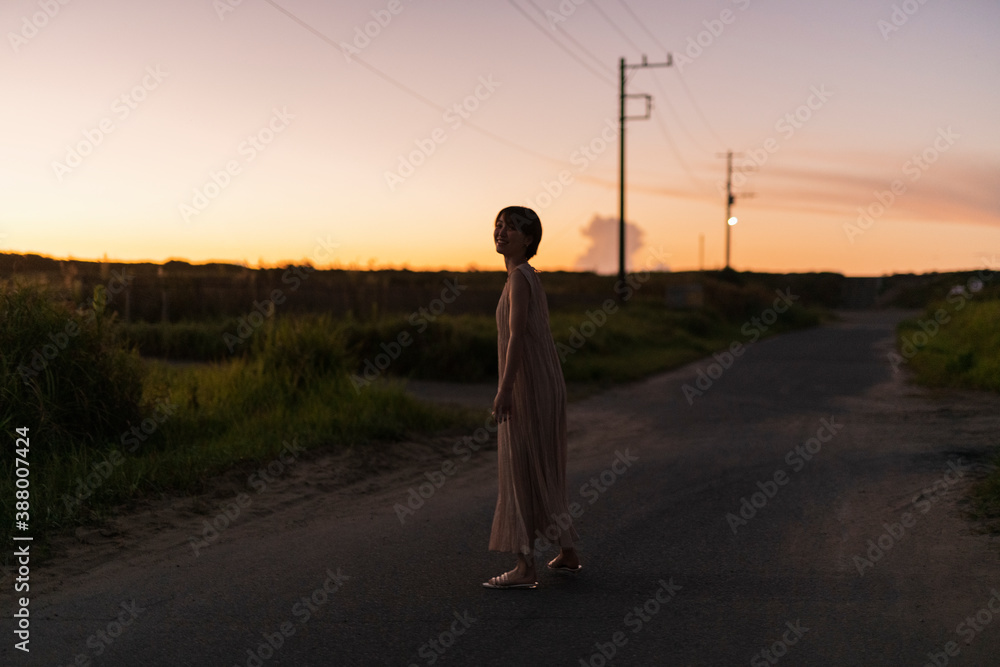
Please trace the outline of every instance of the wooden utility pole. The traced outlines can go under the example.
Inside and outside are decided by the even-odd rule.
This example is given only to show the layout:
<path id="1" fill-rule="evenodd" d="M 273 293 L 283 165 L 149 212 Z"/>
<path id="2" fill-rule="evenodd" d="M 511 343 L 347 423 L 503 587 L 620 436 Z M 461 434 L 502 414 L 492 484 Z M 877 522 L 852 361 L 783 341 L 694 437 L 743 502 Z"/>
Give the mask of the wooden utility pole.
<path id="1" fill-rule="evenodd" d="M 735 196 L 732 190 L 732 159 L 734 155 L 741 155 L 730 150 L 723 154 L 717 154 L 717 157 L 725 157 L 727 162 L 726 177 L 726 196 L 725 219 L 725 268 L 730 270 L 731 266 L 730 260 L 731 246 L 731 227 L 735 225 L 735 218 L 732 217 L 731 212 L 732 205 L 735 203 Z M 741 193 L 740 197 L 752 197 L 754 193 Z"/>
<path id="2" fill-rule="evenodd" d="M 672 56 L 668 54 L 666 60 L 660 63 L 648 63 L 644 54 L 641 63 L 635 64 L 627 64 L 624 57 L 620 59 L 619 121 L 620 125 L 619 134 L 620 141 L 619 188 L 619 269 L 618 274 L 619 284 L 623 284 L 625 279 L 625 138 L 626 120 L 630 119 L 635 120 L 650 118 L 652 96 L 645 94 L 628 95 L 626 91 L 627 77 L 627 70 L 651 67 L 666 67 L 672 65 Z M 646 103 L 645 113 L 641 116 L 626 116 L 626 100 L 631 97 L 644 99 Z"/>

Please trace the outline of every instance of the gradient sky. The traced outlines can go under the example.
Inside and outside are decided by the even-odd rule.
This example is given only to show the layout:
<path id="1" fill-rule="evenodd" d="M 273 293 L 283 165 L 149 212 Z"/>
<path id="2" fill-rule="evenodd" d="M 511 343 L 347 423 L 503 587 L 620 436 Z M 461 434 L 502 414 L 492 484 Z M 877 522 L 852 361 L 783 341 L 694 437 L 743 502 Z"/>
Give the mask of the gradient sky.
<path id="1" fill-rule="evenodd" d="M 305 259 L 318 266 L 500 269 L 491 239 L 492 219 L 503 205 L 529 203 L 540 213 L 545 232 L 535 264 L 540 269 L 598 268 L 609 273 L 616 267 L 618 60 L 659 62 L 672 52 L 675 65 L 632 73 L 627 92 L 653 95 L 653 118 L 627 125 L 627 219 L 633 226 L 630 266 L 666 265 L 675 270 L 699 268 L 699 237 L 703 235 L 705 267 L 723 265 L 725 150 L 743 152 L 734 161 L 737 198 L 732 263 L 736 269 L 771 271 L 832 270 L 854 275 L 977 268 L 1000 259 L 1000 4 L 994 0 L 797 2 L 769 0 L 658 2 L 651 0 L 381 0 L 329 3 L 312 0 L 62 0 L 9 0 L 0 6 L 0 82 L 0 250 L 89 259 L 231 261 L 268 265 Z M 421 144 L 430 155 L 417 154 L 412 175 L 399 167 Z M 642 100 L 632 100 L 629 113 L 642 114 Z"/>

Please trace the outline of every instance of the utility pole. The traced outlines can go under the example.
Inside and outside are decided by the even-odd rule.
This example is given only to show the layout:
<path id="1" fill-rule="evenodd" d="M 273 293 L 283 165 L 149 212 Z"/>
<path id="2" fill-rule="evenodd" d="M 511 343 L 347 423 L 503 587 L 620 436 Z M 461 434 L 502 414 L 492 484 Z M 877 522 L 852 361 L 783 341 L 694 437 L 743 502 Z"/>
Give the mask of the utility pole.
<path id="1" fill-rule="evenodd" d="M 735 196 L 732 191 L 732 159 L 734 155 L 741 155 L 730 150 L 723 154 L 717 154 L 717 157 L 725 157 L 727 161 L 726 180 L 726 194 L 725 227 L 726 231 L 725 238 L 725 268 L 730 270 L 731 228 L 735 223 L 731 215 L 731 208 L 735 201 Z M 752 197 L 754 193 L 741 193 L 741 197 Z"/>
<path id="2" fill-rule="evenodd" d="M 660 63 L 648 63 L 644 54 L 641 63 L 635 64 L 627 64 L 625 58 L 620 58 L 619 122 L 620 126 L 619 136 L 620 140 L 619 207 L 619 261 L 618 284 L 624 284 L 625 276 L 625 140 L 626 119 L 637 120 L 650 118 L 652 96 L 645 94 L 627 95 L 626 90 L 627 78 L 626 74 L 628 70 L 650 67 L 666 67 L 672 65 L 672 55 L 668 54 L 666 60 Z M 641 116 L 626 116 L 626 100 L 631 97 L 644 99 L 646 103 L 645 113 Z"/>
<path id="3" fill-rule="evenodd" d="M 732 163 L 733 152 L 731 150 L 726 152 L 727 166 L 726 191 L 726 211 L 725 215 L 726 225 L 725 266 L 726 270 L 731 268 L 730 258 L 731 240 L 731 207 L 734 202 L 734 198 L 731 185 Z"/>

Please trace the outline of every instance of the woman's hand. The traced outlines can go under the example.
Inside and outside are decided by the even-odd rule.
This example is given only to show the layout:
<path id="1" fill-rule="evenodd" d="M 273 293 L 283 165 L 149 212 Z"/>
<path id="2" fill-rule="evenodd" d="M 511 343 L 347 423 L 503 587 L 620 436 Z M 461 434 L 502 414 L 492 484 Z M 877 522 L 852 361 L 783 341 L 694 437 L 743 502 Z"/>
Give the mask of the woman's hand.
<path id="1" fill-rule="evenodd" d="M 493 416 L 496 422 L 500 423 L 510 418 L 513 403 L 512 396 L 512 389 L 501 387 L 496 396 L 493 405 Z"/>

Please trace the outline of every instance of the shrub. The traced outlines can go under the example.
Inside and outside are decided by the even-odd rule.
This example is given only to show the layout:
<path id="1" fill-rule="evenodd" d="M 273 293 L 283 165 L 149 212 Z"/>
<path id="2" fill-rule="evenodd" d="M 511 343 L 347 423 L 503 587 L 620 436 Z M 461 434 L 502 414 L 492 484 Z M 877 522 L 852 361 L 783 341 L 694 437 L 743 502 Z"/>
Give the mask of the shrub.
<path id="1" fill-rule="evenodd" d="M 106 298 L 103 286 L 95 289 L 93 301 L 85 308 L 74 309 L 46 287 L 3 283 L 0 287 L 0 365 L 3 371 L 0 387 L 0 428 L 4 433 L 19 427 L 30 427 L 32 439 L 54 448 L 71 444 L 117 442 L 130 425 L 141 422 L 140 398 L 142 386 L 141 365 L 137 355 L 123 346 L 114 317 L 105 313 Z M 0 461 L 10 460 L 9 448 L 4 448 Z"/>

